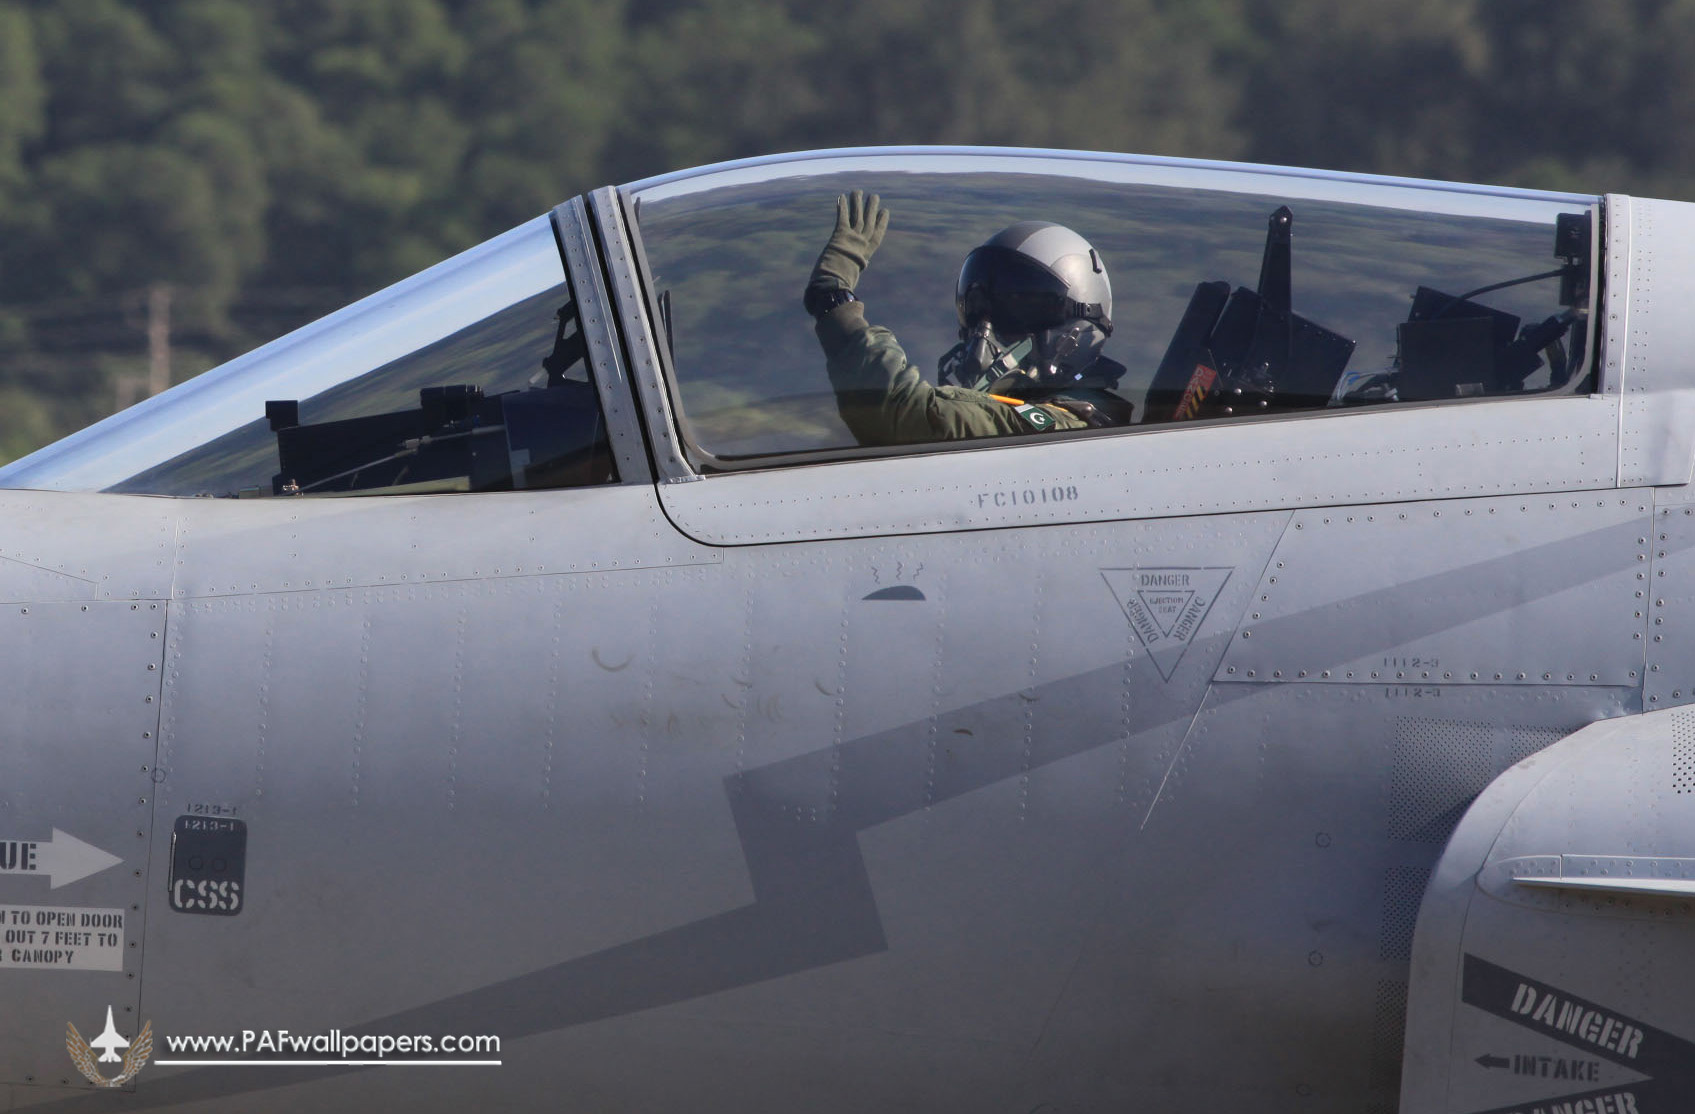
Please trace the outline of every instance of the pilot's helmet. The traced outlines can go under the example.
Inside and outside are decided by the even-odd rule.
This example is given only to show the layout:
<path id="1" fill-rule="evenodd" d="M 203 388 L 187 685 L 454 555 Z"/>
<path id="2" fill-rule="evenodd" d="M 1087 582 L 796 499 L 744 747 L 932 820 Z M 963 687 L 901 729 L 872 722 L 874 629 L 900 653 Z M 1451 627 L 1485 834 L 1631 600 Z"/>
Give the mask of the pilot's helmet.
<path id="1" fill-rule="evenodd" d="M 989 331 L 1000 347 L 1009 347 L 1025 337 L 1031 340 L 1031 352 L 1022 365 L 1027 372 L 1060 385 L 1078 378 L 1099 357 L 1111 330 L 1112 291 L 1104 263 L 1088 241 L 1069 228 L 1050 222 L 1024 221 L 1005 228 L 966 256 L 955 289 L 961 339 L 970 346 L 984 342 Z"/>

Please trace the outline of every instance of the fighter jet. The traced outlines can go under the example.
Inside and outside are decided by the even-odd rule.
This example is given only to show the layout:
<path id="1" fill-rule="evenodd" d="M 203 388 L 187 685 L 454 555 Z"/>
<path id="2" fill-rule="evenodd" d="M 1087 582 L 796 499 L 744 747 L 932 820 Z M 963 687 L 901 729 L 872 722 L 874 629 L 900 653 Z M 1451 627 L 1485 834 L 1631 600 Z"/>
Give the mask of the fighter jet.
<path id="1" fill-rule="evenodd" d="M 0 841 L 20 848 L 0 880 L 0 1084 L 11 1107 L 34 1110 L 1163 1111 L 1667 1114 L 1695 1102 L 1695 264 L 1695 208 L 1678 203 L 1092 152 L 884 147 L 760 157 L 600 189 L 0 470 Z M 1019 222 L 1050 222 L 1083 239 L 1110 302 L 1051 299 L 1063 260 L 1016 291 L 1100 325 L 1120 417 L 976 438 L 865 437 L 842 414 L 887 400 L 842 389 L 810 308 L 865 322 L 851 340 L 920 394 L 975 323 L 959 282 L 964 259 Z M 890 223 L 849 298 L 803 303 L 808 277 L 853 194 L 876 195 Z M 116 1089 L 82 1081 L 62 1035 L 112 1002 L 124 1030 L 153 1025 L 153 1059 Z M 56 886 L 37 847 L 57 829 L 119 861 Z"/>
<path id="2" fill-rule="evenodd" d="M 98 1058 L 100 1062 L 121 1062 L 119 1050 L 127 1048 L 130 1042 L 117 1032 L 111 1006 L 109 1004 L 105 1028 L 95 1039 L 89 1042 L 91 1048 L 100 1050 L 101 1054 Z"/>

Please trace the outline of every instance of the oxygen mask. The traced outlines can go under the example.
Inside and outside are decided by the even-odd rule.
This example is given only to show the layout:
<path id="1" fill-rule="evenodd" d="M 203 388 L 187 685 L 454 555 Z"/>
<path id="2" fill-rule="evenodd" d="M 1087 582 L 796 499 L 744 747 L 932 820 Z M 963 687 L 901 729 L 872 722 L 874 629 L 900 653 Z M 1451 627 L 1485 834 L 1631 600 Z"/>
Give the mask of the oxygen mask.
<path id="1" fill-rule="evenodd" d="M 1040 331 L 1032 337 L 1034 354 L 1031 371 L 1039 381 L 1052 386 L 1067 386 L 1082 382 L 1085 378 L 1098 375 L 1098 365 L 1107 337 L 1107 331 L 1093 321 L 1074 319 L 1056 327 Z"/>
<path id="2" fill-rule="evenodd" d="M 976 390 L 985 390 L 997 381 L 1020 370 L 1020 366 L 1031 350 L 1031 342 L 1028 336 L 1008 345 L 994 330 L 990 321 L 985 317 L 962 327 L 962 342 L 944 358 L 938 373 L 939 382 Z"/>

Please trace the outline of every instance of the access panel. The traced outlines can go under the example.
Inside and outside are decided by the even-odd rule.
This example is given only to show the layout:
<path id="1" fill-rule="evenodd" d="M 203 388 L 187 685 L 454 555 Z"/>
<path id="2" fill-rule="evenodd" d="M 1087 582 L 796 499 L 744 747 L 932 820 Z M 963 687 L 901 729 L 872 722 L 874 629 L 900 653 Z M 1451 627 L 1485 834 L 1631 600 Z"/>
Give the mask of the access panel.
<path id="1" fill-rule="evenodd" d="M 93 595 L 95 585 L 61 575 L 69 599 L 0 603 L 0 641 L 5 663 L 0 683 L 0 1000 L 28 1008 L 0 1010 L 0 1082 L 19 1085 L 18 1102 L 37 1088 L 89 1088 L 113 1082 L 128 1088 L 145 1061 L 140 1002 L 143 926 L 151 895 L 148 874 L 159 692 L 167 605 L 159 601 L 76 600 L 79 582 Z M 16 562 L 0 561 L 0 596 L 4 577 Z"/>

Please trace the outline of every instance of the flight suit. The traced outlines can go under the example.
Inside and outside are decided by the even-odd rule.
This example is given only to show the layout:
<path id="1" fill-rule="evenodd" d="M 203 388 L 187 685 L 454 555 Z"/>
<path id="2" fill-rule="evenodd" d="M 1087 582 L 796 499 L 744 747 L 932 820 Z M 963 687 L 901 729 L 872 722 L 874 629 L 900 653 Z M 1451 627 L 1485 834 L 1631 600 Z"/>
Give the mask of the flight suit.
<path id="1" fill-rule="evenodd" d="M 1089 391 L 1048 393 L 1017 406 L 981 391 L 954 386 L 934 386 L 924 380 L 889 329 L 868 324 L 862 303 L 850 300 L 820 317 L 815 326 L 844 423 L 863 446 L 1002 436 L 1088 428 L 1090 423 L 1051 399 L 1088 401 Z"/>

